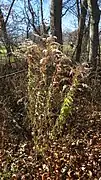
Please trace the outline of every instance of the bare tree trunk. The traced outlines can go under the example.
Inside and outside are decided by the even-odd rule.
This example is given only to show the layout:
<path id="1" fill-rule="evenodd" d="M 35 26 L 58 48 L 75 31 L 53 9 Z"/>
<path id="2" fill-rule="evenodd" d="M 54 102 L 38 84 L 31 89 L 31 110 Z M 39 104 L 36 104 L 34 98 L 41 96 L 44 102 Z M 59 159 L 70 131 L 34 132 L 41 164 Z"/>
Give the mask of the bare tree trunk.
<path id="1" fill-rule="evenodd" d="M 5 24 L 3 14 L 0 8 L 0 20 L 1 28 L 1 32 L 3 36 L 5 45 L 7 51 L 7 55 L 9 58 L 9 63 L 10 61 L 11 51 L 10 42 L 8 36 L 6 26 L 6 22 Z"/>
<path id="2" fill-rule="evenodd" d="M 83 0 L 82 4 L 81 5 L 81 14 L 79 23 L 78 36 L 77 42 L 76 55 L 75 60 L 76 58 L 76 62 L 80 62 L 81 49 L 83 36 L 85 25 L 86 18 L 87 12 L 87 0 Z"/>
<path id="3" fill-rule="evenodd" d="M 43 14 L 43 2 L 44 1 L 40 0 L 40 4 L 41 8 L 40 6 L 41 10 L 41 17 L 42 29 L 42 35 L 44 36 L 46 34 L 45 29 L 44 19 Z"/>
<path id="4" fill-rule="evenodd" d="M 3 36 L 5 45 L 7 51 L 7 55 L 9 59 L 9 63 L 10 63 L 10 59 L 12 52 L 11 54 L 10 40 L 9 40 L 7 31 L 6 26 L 8 20 L 13 6 L 15 1 L 16 0 L 12 0 L 11 6 L 10 6 L 5 22 L 4 19 L 3 14 L 1 8 L 0 9 L 0 20 L 1 32 Z"/>
<path id="5" fill-rule="evenodd" d="M 29 37 L 30 25 L 28 20 L 26 28 L 26 37 L 28 40 Z"/>
<path id="6" fill-rule="evenodd" d="M 79 26 L 80 15 L 80 11 L 79 0 L 76 0 L 77 8 L 77 12 L 78 20 L 78 24 Z"/>
<path id="7" fill-rule="evenodd" d="M 31 22 L 28 14 L 26 10 L 27 9 L 25 9 L 28 20 L 32 26 L 35 33 L 37 33 L 39 36 L 41 34 L 40 31 L 35 24 L 35 15 L 36 15 L 34 10 L 31 4 L 31 0 L 28 0 L 28 9 L 30 13 L 32 18 L 32 22 Z"/>
<path id="8" fill-rule="evenodd" d="M 57 38 L 57 42 L 60 42 L 58 43 L 62 44 L 62 17 L 61 19 L 62 15 L 62 0 L 57 0 L 59 1 L 55 0 L 51 0 L 51 4 L 50 17 L 50 29 L 52 36 L 56 36 Z"/>
<path id="9" fill-rule="evenodd" d="M 11 7 L 10 5 L 9 11 L 6 18 L 5 23 L 6 25 L 8 20 L 8 19 L 10 15 L 12 8 L 16 0 L 12 0 Z"/>
<path id="10" fill-rule="evenodd" d="M 99 46 L 99 26 L 100 16 L 100 12 L 98 4 L 98 0 L 88 0 L 88 4 L 90 15 L 90 28 L 89 32 L 90 30 L 89 36 L 90 40 L 89 47 L 90 45 L 89 50 L 89 61 L 94 68 L 98 67 L 97 66 L 100 62 Z"/>

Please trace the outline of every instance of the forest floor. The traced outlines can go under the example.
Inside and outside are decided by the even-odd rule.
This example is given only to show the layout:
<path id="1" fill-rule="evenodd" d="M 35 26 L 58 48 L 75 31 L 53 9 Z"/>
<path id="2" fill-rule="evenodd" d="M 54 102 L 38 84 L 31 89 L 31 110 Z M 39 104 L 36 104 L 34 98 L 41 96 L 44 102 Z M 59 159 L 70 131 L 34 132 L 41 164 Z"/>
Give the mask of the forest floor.
<path id="1" fill-rule="evenodd" d="M 74 99 L 72 114 L 70 115 L 66 124 L 64 128 L 63 136 L 56 140 L 52 140 L 47 142 L 47 147 L 43 151 L 37 152 L 30 134 L 28 134 L 27 125 L 23 133 L 23 126 L 21 123 L 21 118 L 25 118 L 26 114 L 23 108 L 23 103 L 17 107 L 18 104 L 14 104 L 19 97 L 23 96 L 21 89 L 14 89 L 7 94 L 5 92 L 15 85 L 14 83 L 5 78 L 2 80 L 0 79 L 2 87 L 0 90 L 1 99 L 0 100 L 0 131 L 1 135 L 0 146 L 0 179 L 3 180 L 77 180 L 101 180 L 101 104 L 101 94 L 97 92 L 97 87 L 92 87 L 89 80 L 82 82 L 79 86 Z M 10 121 L 11 116 L 16 118 L 16 113 L 18 114 L 20 119 L 18 124 L 13 125 L 14 121 Z M 8 110 L 8 106 L 11 106 L 13 103 L 16 107 L 14 110 L 15 114 Z M 25 78 L 25 73 L 18 78 L 20 83 L 20 78 Z M 4 103 L 4 98 L 8 98 L 9 103 L 5 101 L 5 106 Z M 17 96 L 11 93 L 14 91 L 18 92 Z M 10 81 L 11 83 L 7 90 L 7 86 Z M 26 86 L 22 81 L 20 86 L 21 88 L 23 83 L 25 87 Z M 24 114 L 21 116 L 22 111 Z"/>

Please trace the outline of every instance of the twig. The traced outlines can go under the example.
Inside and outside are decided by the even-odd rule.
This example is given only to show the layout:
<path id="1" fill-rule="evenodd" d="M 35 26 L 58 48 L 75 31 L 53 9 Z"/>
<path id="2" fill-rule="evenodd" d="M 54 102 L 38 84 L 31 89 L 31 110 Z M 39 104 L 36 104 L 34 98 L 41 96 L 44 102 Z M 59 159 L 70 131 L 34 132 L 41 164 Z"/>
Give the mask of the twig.
<path id="1" fill-rule="evenodd" d="M 27 71 L 27 69 L 23 69 L 25 70 L 21 70 L 10 74 L 3 75 L 5 76 L 0 76 L 0 79 L 12 76 L 16 74 L 17 74 Z"/>

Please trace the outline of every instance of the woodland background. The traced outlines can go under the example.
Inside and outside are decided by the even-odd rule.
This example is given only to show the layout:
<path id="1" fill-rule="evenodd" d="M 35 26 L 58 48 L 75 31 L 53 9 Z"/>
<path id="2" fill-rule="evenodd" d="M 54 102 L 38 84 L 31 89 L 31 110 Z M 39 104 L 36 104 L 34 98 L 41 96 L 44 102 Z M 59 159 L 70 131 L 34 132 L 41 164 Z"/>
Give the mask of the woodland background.
<path id="1" fill-rule="evenodd" d="M 1 180 L 85 180 L 89 179 L 94 180 L 101 180 L 101 63 L 100 56 L 101 36 L 100 28 L 101 0 L 36 0 L 6 0 L 0 2 L 0 176 Z M 64 23 L 72 17 L 71 14 L 75 17 L 76 27 L 71 31 L 69 26 L 64 28 Z"/>

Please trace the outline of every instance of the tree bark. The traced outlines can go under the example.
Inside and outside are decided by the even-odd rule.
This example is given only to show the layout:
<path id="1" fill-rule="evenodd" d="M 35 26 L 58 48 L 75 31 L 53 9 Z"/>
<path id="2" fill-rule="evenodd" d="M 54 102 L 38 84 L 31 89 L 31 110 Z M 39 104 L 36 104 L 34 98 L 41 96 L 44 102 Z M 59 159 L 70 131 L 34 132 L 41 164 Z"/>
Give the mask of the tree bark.
<path id="1" fill-rule="evenodd" d="M 88 4 L 90 16 L 90 28 L 89 33 L 90 31 L 89 36 L 90 40 L 89 47 L 90 45 L 89 50 L 89 61 L 94 68 L 98 67 L 96 66 L 100 63 L 100 59 L 99 44 L 99 26 L 100 16 L 100 12 L 98 4 L 98 0 L 88 0 Z"/>
<path id="2" fill-rule="evenodd" d="M 76 0 L 77 8 L 77 12 L 78 20 L 78 24 L 79 26 L 80 15 L 80 11 L 79 0 Z"/>
<path id="3" fill-rule="evenodd" d="M 43 2 L 44 1 L 40 0 L 40 5 L 41 13 L 41 17 L 42 29 L 42 35 L 44 36 L 46 33 L 44 21 L 43 12 Z"/>
<path id="4" fill-rule="evenodd" d="M 80 62 L 81 49 L 83 36 L 85 25 L 86 18 L 87 12 L 87 0 L 83 0 L 82 4 L 81 5 L 81 14 L 79 23 L 78 36 L 77 42 L 76 53 L 76 57 L 75 58 L 76 62 Z"/>
<path id="5" fill-rule="evenodd" d="M 51 4 L 50 17 L 50 28 L 51 34 L 52 36 L 56 36 L 57 38 L 57 42 L 61 44 L 62 44 L 62 17 L 61 19 L 62 15 L 62 0 L 51 0 Z"/>

